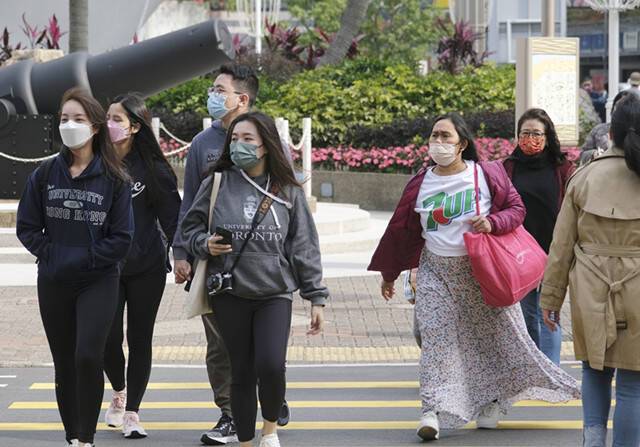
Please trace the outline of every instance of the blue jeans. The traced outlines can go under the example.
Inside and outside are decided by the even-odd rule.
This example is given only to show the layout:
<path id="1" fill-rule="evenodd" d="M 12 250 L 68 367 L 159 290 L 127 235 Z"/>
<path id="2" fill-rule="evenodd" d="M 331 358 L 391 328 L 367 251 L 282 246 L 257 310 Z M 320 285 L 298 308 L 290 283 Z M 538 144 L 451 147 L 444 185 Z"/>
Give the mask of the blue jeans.
<path id="1" fill-rule="evenodd" d="M 555 332 L 551 332 L 544 323 L 542 312 L 539 303 L 539 291 L 533 290 L 520 301 L 521 308 L 523 313 L 528 332 L 530 336 L 538 348 L 553 362 L 559 366 L 560 360 L 560 355 L 562 340 L 562 331 L 560 325 Z"/>
<path id="2" fill-rule="evenodd" d="M 616 404 L 613 423 L 613 447 L 636 447 L 640 446 L 640 389 L 640 371 L 617 369 L 616 380 Z M 583 362 L 582 381 L 582 388 L 584 427 L 606 427 L 611 404 L 612 380 L 616 369 L 606 368 L 602 371 L 592 369 L 587 362 Z"/>

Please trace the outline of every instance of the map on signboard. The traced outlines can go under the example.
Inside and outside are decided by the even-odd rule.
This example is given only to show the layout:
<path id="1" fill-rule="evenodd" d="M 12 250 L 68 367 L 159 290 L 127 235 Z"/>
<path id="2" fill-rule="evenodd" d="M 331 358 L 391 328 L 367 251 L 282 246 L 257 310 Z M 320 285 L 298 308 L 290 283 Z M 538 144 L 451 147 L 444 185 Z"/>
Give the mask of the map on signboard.
<path id="1" fill-rule="evenodd" d="M 578 75 L 576 65 L 576 55 L 568 55 L 538 54 L 532 56 L 532 106 L 544 109 L 556 125 L 575 125 L 577 121 L 577 81 Z"/>

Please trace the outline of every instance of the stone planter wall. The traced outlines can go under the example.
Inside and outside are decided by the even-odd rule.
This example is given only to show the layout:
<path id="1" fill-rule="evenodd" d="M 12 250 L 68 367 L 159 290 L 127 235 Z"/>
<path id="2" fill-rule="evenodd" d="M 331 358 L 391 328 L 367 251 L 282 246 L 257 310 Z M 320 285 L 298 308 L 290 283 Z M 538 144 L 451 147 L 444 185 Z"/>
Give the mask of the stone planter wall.
<path id="1" fill-rule="evenodd" d="M 342 171 L 326 171 L 314 170 L 312 178 L 312 194 L 321 202 L 329 202 L 358 204 L 362 209 L 392 211 L 394 210 L 407 183 L 412 176 L 404 174 L 361 173 Z M 333 198 L 323 197 L 321 193 L 321 183 L 328 183 L 332 184 Z"/>
<path id="2" fill-rule="evenodd" d="M 393 211 L 399 200 L 403 190 L 409 180 L 413 176 L 402 174 L 385 174 L 314 170 L 312 180 L 312 194 L 316 197 L 318 202 L 328 202 L 358 204 L 362 209 L 370 210 Z M 321 193 L 321 183 L 328 183 L 332 185 L 333 197 L 323 197 Z M 184 167 L 173 167 L 178 177 L 179 188 L 183 189 Z"/>
<path id="3" fill-rule="evenodd" d="M 182 166 L 178 166 L 172 165 L 173 168 L 176 174 L 178 183 L 178 187 L 181 191 L 182 190 L 184 186 L 184 174 L 185 170 L 184 165 Z"/>

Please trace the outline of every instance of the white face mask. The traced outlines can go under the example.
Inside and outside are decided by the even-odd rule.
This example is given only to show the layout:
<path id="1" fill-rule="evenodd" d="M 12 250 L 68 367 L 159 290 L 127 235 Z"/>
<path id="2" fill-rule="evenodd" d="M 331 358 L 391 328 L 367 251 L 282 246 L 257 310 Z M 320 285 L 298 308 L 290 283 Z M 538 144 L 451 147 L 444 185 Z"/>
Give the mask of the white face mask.
<path id="1" fill-rule="evenodd" d="M 60 124 L 59 128 L 62 141 L 64 145 L 73 150 L 82 148 L 88 140 L 94 135 L 90 126 L 86 124 L 80 123 L 71 120 L 64 123 Z"/>
<path id="2" fill-rule="evenodd" d="M 457 156 L 457 149 L 456 144 L 446 143 L 439 143 L 435 142 L 429 144 L 428 152 L 431 158 L 440 166 L 446 167 L 452 164 L 456 160 Z"/>

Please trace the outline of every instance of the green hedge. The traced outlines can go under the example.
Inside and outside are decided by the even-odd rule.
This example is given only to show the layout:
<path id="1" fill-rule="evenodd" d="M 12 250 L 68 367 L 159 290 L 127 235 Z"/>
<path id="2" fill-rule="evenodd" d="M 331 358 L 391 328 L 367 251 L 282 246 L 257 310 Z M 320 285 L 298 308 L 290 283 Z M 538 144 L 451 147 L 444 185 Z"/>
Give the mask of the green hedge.
<path id="1" fill-rule="evenodd" d="M 172 88 L 163 91 L 149 98 L 146 102 L 149 108 L 163 108 L 177 114 L 187 111 L 198 113 L 203 117 L 207 115 L 207 90 L 212 84 L 211 78 L 205 77 L 198 77 Z"/>
<path id="2" fill-rule="evenodd" d="M 274 117 L 284 117 L 289 120 L 294 139 L 299 138 L 302 119 L 307 116 L 313 118 L 313 135 L 314 145 L 326 146 L 344 143 L 349 129 L 356 127 L 379 127 L 403 120 L 436 115 L 450 111 L 467 112 L 489 112 L 513 109 L 515 104 L 515 70 L 513 66 L 499 66 L 487 65 L 477 69 L 469 69 L 456 76 L 436 70 L 425 77 L 418 76 L 414 67 L 404 64 L 389 65 L 381 61 L 361 58 L 338 65 L 325 67 L 300 73 L 287 82 L 277 84 L 265 77 L 261 78 L 261 85 L 257 108 Z M 206 91 L 212 82 L 206 78 L 198 78 L 149 98 L 148 105 L 152 108 L 163 108 L 174 113 L 193 112 L 206 116 Z"/>
<path id="3" fill-rule="evenodd" d="M 424 116 L 433 116 L 450 111 L 468 112 L 489 111 L 501 111 L 515 108 L 515 69 L 511 66 L 497 67 L 490 65 L 477 69 L 470 69 L 459 75 L 453 75 L 438 71 L 424 77 L 416 76 L 414 68 L 403 64 L 390 66 L 378 63 L 360 60 L 346 63 L 338 67 L 326 67 L 302 73 L 273 91 L 274 98 L 263 98 L 258 107 L 270 115 L 285 117 L 290 121 L 293 132 L 299 132 L 302 118 L 309 116 L 313 118 L 313 130 L 314 144 L 325 145 L 343 143 L 349 129 L 355 126 L 374 127 L 385 125 L 399 119 L 409 119 Z"/>

